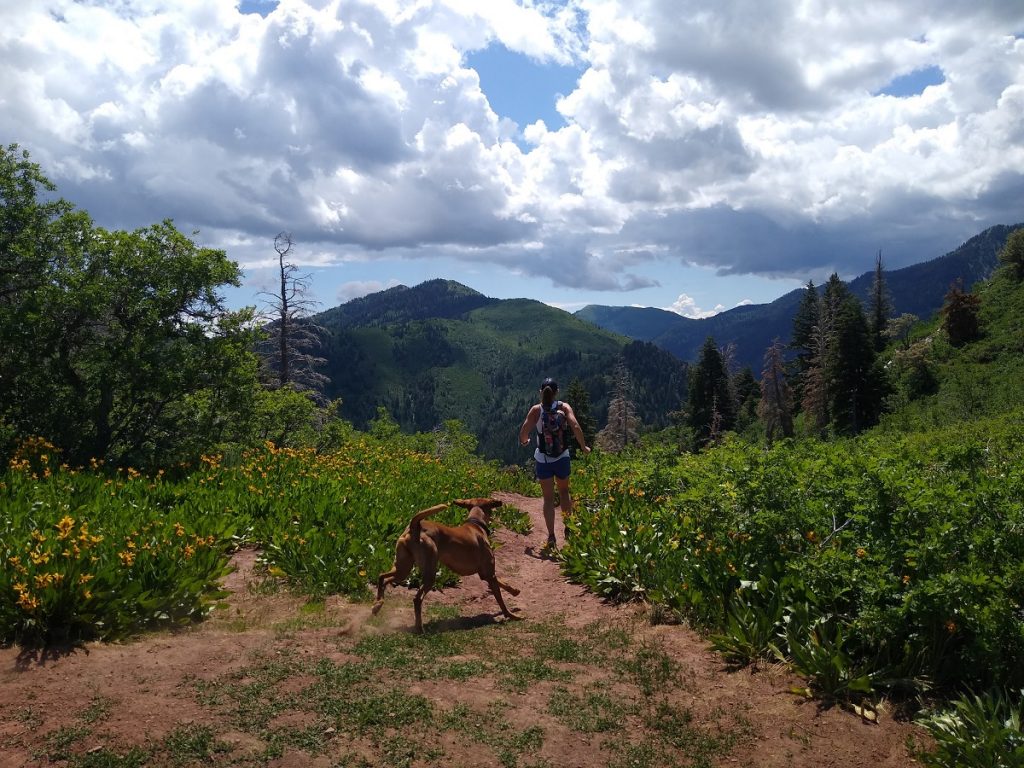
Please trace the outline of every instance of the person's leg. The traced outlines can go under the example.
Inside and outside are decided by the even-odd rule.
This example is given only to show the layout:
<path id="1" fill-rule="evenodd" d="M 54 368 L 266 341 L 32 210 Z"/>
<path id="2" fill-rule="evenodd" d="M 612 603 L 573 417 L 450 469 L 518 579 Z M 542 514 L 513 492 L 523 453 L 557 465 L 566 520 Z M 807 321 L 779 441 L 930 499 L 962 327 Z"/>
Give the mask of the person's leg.
<path id="1" fill-rule="evenodd" d="M 554 493 L 554 486 L 555 480 L 552 476 L 548 478 L 539 480 L 542 489 L 543 497 L 543 511 L 549 543 L 554 537 L 555 512 Z"/>
<path id="2" fill-rule="evenodd" d="M 566 526 L 568 521 L 573 515 L 573 500 L 570 493 L 569 476 L 556 478 L 558 487 L 563 524 L 563 537 L 567 530 Z"/>

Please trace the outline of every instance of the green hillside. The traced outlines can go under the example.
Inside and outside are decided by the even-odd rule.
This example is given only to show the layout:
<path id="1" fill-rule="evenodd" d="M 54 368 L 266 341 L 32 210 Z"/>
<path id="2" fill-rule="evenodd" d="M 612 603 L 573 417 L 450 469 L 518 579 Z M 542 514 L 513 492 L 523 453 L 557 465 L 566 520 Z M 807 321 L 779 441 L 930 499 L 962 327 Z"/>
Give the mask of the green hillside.
<path id="1" fill-rule="evenodd" d="M 517 430 L 528 408 L 535 402 L 540 381 L 548 375 L 559 380 L 563 397 L 572 379 L 580 379 L 591 398 L 591 414 L 602 424 L 606 412 L 611 373 L 619 359 L 624 360 L 633 380 L 641 421 L 652 427 L 665 427 L 669 413 L 680 408 L 685 399 L 685 365 L 661 349 L 609 332 L 559 309 L 529 299 L 495 300 L 452 281 L 435 280 L 410 288 L 403 286 L 360 299 L 327 311 L 313 318 L 327 331 L 320 354 L 328 361 L 324 371 L 331 380 L 324 394 L 342 400 L 341 414 L 361 428 L 377 416 L 377 408 L 382 405 L 405 431 L 428 431 L 450 419 L 459 419 L 477 437 L 481 454 L 515 464 L 530 454 L 517 443 Z"/>
<path id="2" fill-rule="evenodd" d="M 996 272 L 992 279 L 976 285 L 973 292 L 980 300 L 978 307 L 980 334 L 977 339 L 954 347 L 943 332 L 939 319 L 918 326 L 908 344 L 892 352 L 890 366 L 896 387 L 893 397 L 893 412 L 883 419 L 883 429 L 906 431 L 934 428 L 989 417 L 1015 414 L 1019 419 L 1024 407 L 1024 284 L 1004 268 Z"/>

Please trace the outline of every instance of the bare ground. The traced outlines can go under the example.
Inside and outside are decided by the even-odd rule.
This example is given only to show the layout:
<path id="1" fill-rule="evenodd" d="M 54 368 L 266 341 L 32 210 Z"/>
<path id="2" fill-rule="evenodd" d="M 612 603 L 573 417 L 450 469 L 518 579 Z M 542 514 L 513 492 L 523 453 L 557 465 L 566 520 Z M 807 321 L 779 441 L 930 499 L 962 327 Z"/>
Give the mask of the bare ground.
<path id="1" fill-rule="evenodd" d="M 841 708 L 822 706 L 790 692 L 803 683 L 778 666 L 732 672 L 692 630 L 678 625 L 651 625 L 644 605 L 611 605 L 562 577 L 556 561 L 540 556 L 544 533 L 540 499 L 506 494 L 498 496 L 528 512 L 535 528 L 528 536 L 498 531 L 498 574 L 523 591 L 506 602 L 527 621 L 503 622 L 485 585 L 476 578 L 427 597 L 427 639 L 412 638 L 412 592 L 402 587 L 391 592 L 380 617 L 370 618 L 369 605 L 331 597 L 319 613 L 310 615 L 301 598 L 275 589 L 254 569 L 256 553 L 242 550 L 225 585 L 232 594 L 207 622 L 185 631 L 150 635 L 124 645 L 94 644 L 43 653 L 0 648 L 0 768 L 51 765 L 489 766 L 586 766 L 667 765 L 896 767 L 916 764 L 907 748 L 908 737 L 923 741 L 921 730 L 882 711 L 876 724 Z M 243 684 L 277 658 L 288 665 L 265 695 L 271 707 L 316 683 L 315 665 L 330 662 L 335 670 L 360 656 L 360 639 L 384 637 L 417 643 L 446 638 L 475 637 L 460 656 L 433 659 L 416 673 L 379 671 L 394 689 L 423 703 L 430 713 L 409 725 L 344 727 L 344 719 L 325 717 L 325 698 L 315 707 L 279 707 L 265 726 L 251 727 L 254 714 L 239 703 L 196 694 L 207 685 L 240 697 Z M 652 649 L 671 662 L 674 682 L 640 694 L 637 681 L 616 673 L 614 654 L 552 662 L 553 677 L 517 685 L 506 676 L 518 659 L 532 659 L 531 643 L 557 641 L 584 648 L 600 627 L 618 628 L 630 641 L 622 653 L 636 659 Z M 595 691 L 627 704 L 599 728 L 572 721 Z M 697 738 L 720 746 L 703 753 L 670 728 L 654 729 L 650 713 L 682 712 Z M 443 666 L 456 664 L 468 674 L 447 677 Z M 568 700 L 570 712 L 558 714 L 552 701 Z"/>

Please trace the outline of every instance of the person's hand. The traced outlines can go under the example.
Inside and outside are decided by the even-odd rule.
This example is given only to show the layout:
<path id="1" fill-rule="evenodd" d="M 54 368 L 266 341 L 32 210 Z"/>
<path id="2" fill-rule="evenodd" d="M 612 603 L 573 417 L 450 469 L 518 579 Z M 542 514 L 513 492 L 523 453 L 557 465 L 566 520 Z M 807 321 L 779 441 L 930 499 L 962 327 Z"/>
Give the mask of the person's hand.
<path id="1" fill-rule="evenodd" d="M 527 446 L 529 443 L 530 442 L 528 438 L 525 440 L 520 439 L 520 445 L 523 446 Z"/>
<path id="2" fill-rule="evenodd" d="M 588 446 L 584 446 L 582 450 L 584 454 L 588 454 L 591 452 L 591 448 Z"/>

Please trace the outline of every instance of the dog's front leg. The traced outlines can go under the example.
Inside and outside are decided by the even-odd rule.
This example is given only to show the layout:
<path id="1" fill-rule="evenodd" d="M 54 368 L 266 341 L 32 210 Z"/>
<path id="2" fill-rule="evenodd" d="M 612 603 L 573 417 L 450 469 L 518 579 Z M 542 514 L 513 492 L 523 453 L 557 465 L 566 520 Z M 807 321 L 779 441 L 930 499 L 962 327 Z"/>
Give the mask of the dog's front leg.
<path id="1" fill-rule="evenodd" d="M 492 577 L 486 580 L 497 601 L 503 615 L 512 620 L 519 620 L 521 617 L 514 614 L 508 609 L 501 594 L 501 587 L 505 586 L 507 591 L 513 594 L 518 594 L 518 589 L 514 592 L 505 585 L 501 584 L 497 577 Z"/>

